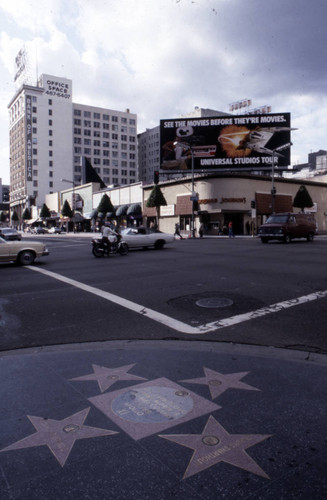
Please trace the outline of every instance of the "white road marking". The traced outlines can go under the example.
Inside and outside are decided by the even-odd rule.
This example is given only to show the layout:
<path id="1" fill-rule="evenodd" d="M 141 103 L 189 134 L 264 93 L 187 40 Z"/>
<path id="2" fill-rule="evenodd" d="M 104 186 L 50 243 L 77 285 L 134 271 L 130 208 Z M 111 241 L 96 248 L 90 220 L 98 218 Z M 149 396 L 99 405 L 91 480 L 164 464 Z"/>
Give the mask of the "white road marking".
<path id="1" fill-rule="evenodd" d="M 316 300 L 327 297 L 327 290 L 317 292 L 304 296 L 273 304 L 256 310 L 226 318 L 196 327 L 193 327 L 187 324 L 163 314 L 118 296 L 91 286 L 82 283 L 53 272 L 42 269 L 35 266 L 24 266 L 32 271 L 36 271 L 60 281 L 107 300 L 151 319 L 182 333 L 194 335 L 199 335 L 214 331 L 261 317 Z"/>

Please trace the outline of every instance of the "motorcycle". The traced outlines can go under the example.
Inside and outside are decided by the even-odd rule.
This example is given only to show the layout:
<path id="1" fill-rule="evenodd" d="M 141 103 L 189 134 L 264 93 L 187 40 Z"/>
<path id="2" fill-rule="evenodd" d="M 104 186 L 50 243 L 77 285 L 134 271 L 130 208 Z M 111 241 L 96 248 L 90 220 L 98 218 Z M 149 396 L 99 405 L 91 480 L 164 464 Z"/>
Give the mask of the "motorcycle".
<path id="1" fill-rule="evenodd" d="M 92 252 L 94 256 L 98 258 L 100 257 L 104 257 L 105 255 L 109 257 L 110 254 L 114 254 L 118 253 L 121 255 L 127 255 L 129 248 L 126 242 L 123 241 L 120 234 L 114 237 L 110 236 L 110 248 L 108 244 L 101 239 L 92 239 Z"/>

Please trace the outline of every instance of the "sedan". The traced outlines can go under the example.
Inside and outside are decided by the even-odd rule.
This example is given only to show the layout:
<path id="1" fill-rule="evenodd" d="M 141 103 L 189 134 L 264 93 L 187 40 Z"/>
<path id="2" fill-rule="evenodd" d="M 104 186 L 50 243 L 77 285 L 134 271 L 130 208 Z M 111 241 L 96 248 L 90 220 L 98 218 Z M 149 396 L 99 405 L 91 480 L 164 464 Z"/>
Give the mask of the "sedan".
<path id="1" fill-rule="evenodd" d="M 65 231 L 62 227 L 58 227 L 55 226 L 51 227 L 48 231 L 48 233 L 53 234 L 58 234 L 65 233 Z"/>
<path id="2" fill-rule="evenodd" d="M 0 237 L 0 262 L 14 262 L 23 265 L 31 265 L 36 258 L 49 255 L 49 251 L 43 243 L 39 242 L 29 241 L 25 240 L 21 241 L 7 241 Z"/>
<path id="3" fill-rule="evenodd" d="M 160 249 L 164 247 L 164 245 L 173 243 L 175 239 L 174 235 L 161 232 L 157 230 L 146 228 L 140 227 L 138 228 L 126 228 L 121 231 L 122 239 L 127 243 L 128 247 L 133 248 L 141 247 L 144 248 L 149 247 L 153 247 L 156 249 Z"/>
<path id="4" fill-rule="evenodd" d="M 21 240 L 22 238 L 21 234 L 16 230 L 11 228 L 0 228 L 0 236 L 4 239 L 10 241 L 17 240 Z"/>

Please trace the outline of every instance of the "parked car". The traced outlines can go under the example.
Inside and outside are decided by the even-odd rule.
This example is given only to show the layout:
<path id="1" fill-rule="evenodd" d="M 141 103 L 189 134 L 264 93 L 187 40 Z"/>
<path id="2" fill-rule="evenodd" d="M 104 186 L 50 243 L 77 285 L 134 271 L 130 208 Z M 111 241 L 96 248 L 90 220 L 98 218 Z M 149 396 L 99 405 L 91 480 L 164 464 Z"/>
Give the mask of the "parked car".
<path id="1" fill-rule="evenodd" d="M 35 234 L 44 234 L 48 233 L 48 229 L 44 227 L 37 227 L 33 228 L 32 232 Z"/>
<path id="2" fill-rule="evenodd" d="M 65 231 L 62 227 L 58 227 L 55 226 L 51 227 L 48 231 L 48 233 L 53 234 L 58 234 L 65 233 Z"/>
<path id="3" fill-rule="evenodd" d="M 316 222 L 314 217 L 312 214 L 298 213 L 279 213 L 271 215 L 267 220 L 266 223 L 259 227 L 258 235 L 261 239 L 262 243 L 266 243 L 270 240 L 279 240 L 288 243 L 293 239 L 298 238 L 305 238 L 309 241 L 313 241 L 316 230 Z"/>
<path id="4" fill-rule="evenodd" d="M 15 262 L 22 265 L 31 265 L 36 258 L 49 255 L 49 251 L 43 243 L 34 241 L 29 241 L 24 239 L 23 241 L 7 241 L 0 237 L 0 262 Z"/>
<path id="5" fill-rule="evenodd" d="M 0 228 L 0 236 L 4 239 L 8 241 L 19 240 L 23 239 L 22 238 L 21 234 L 16 230 L 11 228 Z"/>
<path id="6" fill-rule="evenodd" d="M 157 249 L 160 249 L 164 247 L 164 245 L 173 243 L 175 240 L 174 235 L 161 232 L 157 230 L 141 227 L 137 228 L 127 228 L 122 230 L 121 233 L 123 239 L 127 244 L 129 248 L 135 248 L 139 247 L 144 248 L 149 247 L 153 247 Z"/>

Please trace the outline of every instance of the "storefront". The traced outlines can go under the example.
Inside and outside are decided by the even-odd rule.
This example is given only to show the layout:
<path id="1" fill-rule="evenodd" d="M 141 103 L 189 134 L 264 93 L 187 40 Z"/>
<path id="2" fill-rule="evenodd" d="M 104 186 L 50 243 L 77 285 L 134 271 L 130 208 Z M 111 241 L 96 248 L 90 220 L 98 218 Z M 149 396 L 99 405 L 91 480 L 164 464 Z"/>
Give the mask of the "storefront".
<path id="1" fill-rule="evenodd" d="M 168 205 L 160 208 L 159 229 L 173 234 L 175 230 L 175 225 L 179 223 L 182 233 L 190 235 L 192 227 L 192 218 L 194 222 L 195 234 L 198 234 L 200 224 L 204 225 L 204 234 L 212 235 L 227 234 L 228 223 L 232 221 L 234 233 L 239 235 L 255 233 L 257 229 L 273 211 L 278 212 L 285 212 L 300 211 L 293 207 L 293 200 L 300 186 L 304 184 L 307 188 L 314 203 L 314 210 L 320 234 L 327 233 L 327 183 L 289 179 L 278 177 L 274 179 L 274 185 L 276 192 L 273 199 L 271 177 L 246 174 L 224 174 L 210 174 L 196 175 L 194 182 L 196 201 L 192 200 L 192 177 L 161 182 L 159 185 Z M 146 203 L 152 189 L 153 185 L 143 187 L 143 210 L 144 220 L 147 225 L 155 217 L 156 209 L 146 207 Z"/>

